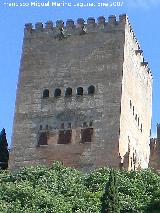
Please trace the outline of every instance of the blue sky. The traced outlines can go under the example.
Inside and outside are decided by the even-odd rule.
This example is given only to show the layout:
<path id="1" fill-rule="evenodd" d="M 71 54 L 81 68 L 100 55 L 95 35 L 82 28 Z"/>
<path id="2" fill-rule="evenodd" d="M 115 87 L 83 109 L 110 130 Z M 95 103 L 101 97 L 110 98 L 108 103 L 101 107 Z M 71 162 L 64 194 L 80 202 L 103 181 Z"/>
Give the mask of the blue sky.
<path id="1" fill-rule="evenodd" d="M 11 141 L 12 127 L 14 112 L 16 92 L 16 88 L 17 84 L 22 45 L 24 24 L 30 22 L 34 24 L 39 21 L 46 23 L 47 20 L 51 20 L 54 22 L 59 19 L 61 19 L 65 21 L 70 18 L 76 21 L 78 18 L 83 17 L 85 20 L 89 17 L 94 17 L 96 18 L 103 15 L 107 18 L 110 15 L 118 15 L 123 13 L 127 13 L 132 26 L 140 45 L 144 52 L 145 60 L 149 62 L 149 66 L 152 71 L 154 80 L 153 89 L 153 105 L 152 128 L 152 136 L 156 136 L 156 125 L 160 120 L 160 72 L 159 74 L 160 66 L 160 17 L 160 0 L 126 0 L 122 1 L 94 0 L 77 0 L 73 1 L 73 0 L 60 1 L 49 0 L 50 6 L 48 7 L 31 7 L 31 2 L 38 3 L 49 2 L 46 0 L 36 0 L 38 1 L 30 0 L 1 0 L 0 7 L 0 81 L 0 122 L 0 129 L 5 128 L 7 133 L 7 137 L 9 142 Z M 78 3 L 94 3 L 95 7 L 76 7 L 72 5 Z M 51 2 L 64 3 L 71 5 L 72 6 L 51 6 Z M 98 6 L 98 3 L 103 3 L 114 3 L 113 6 L 106 7 Z M 17 3 L 18 6 L 22 3 L 30 5 L 23 7 L 17 6 L 9 6 L 9 3 Z M 116 6 L 116 2 L 121 2 L 123 6 Z"/>

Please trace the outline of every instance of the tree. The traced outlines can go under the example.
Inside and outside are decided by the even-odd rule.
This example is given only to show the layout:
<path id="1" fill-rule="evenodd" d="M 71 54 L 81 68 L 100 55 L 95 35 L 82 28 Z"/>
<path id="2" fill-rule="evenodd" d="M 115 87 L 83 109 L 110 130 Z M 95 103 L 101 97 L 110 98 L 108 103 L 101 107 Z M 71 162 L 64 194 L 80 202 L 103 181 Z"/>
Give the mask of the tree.
<path id="1" fill-rule="evenodd" d="M 107 184 L 106 183 L 105 191 L 102 198 L 102 213 L 120 213 L 119 205 L 118 192 L 116 177 L 116 174 L 114 169 L 111 169 L 110 171 L 109 180 Z"/>
<path id="2" fill-rule="evenodd" d="M 8 144 L 7 142 L 5 129 L 3 128 L 0 134 L 0 169 L 7 169 L 8 167 L 9 153 L 8 148 Z"/>

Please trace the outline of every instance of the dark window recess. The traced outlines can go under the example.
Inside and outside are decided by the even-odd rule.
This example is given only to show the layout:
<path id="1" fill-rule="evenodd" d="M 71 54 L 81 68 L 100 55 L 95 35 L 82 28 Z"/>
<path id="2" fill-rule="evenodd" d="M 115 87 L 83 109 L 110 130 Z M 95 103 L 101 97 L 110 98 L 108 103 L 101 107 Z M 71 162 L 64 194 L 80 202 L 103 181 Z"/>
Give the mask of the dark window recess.
<path id="1" fill-rule="evenodd" d="M 40 134 L 38 142 L 38 146 L 43 145 L 48 145 L 47 140 L 47 134 L 48 133 L 44 132 Z"/>
<path id="2" fill-rule="evenodd" d="M 46 88 L 43 92 L 43 98 L 49 98 L 49 90 L 47 89 Z"/>
<path id="3" fill-rule="evenodd" d="M 85 121 L 83 124 L 83 127 L 87 127 L 87 123 Z"/>
<path id="4" fill-rule="evenodd" d="M 68 123 L 68 128 L 71 129 L 71 123 Z"/>
<path id="5" fill-rule="evenodd" d="M 72 130 L 60 130 L 59 133 L 58 144 L 67 144 L 71 143 L 72 134 Z"/>
<path id="6" fill-rule="evenodd" d="M 88 87 L 88 94 L 92 95 L 93 94 L 95 93 L 95 87 L 92 85 Z"/>
<path id="7" fill-rule="evenodd" d="M 132 108 L 132 101 L 130 99 L 130 108 Z"/>
<path id="8" fill-rule="evenodd" d="M 62 129 L 64 129 L 64 123 L 62 123 L 60 127 Z"/>
<path id="9" fill-rule="evenodd" d="M 143 128 L 141 123 L 141 127 L 140 129 L 142 133 L 143 129 L 142 128 Z"/>
<path id="10" fill-rule="evenodd" d="M 61 91 L 59 88 L 55 89 L 54 96 L 54 97 L 58 97 L 61 96 Z"/>
<path id="11" fill-rule="evenodd" d="M 39 129 L 42 130 L 43 126 L 41 124 Z"/>
<path id="12" fill-rule="evenodd" d="M 72 96 L 72 87 L 71 89 L 70 87 L 66 89 L 65 96 L 67 97 Z"/>
<path id="13" fill-rule="evenodd" d="M 93 126 L 93 121 L 90 121 L 89 124 L 90 127 Z"/>
<path id="14" fill-rule="evenodd" d="M 83 93 L 83 88 L 82 87 L 78 87 L 77 90 L 77 95 L 81 95 L 82 97 Z"/>
<path id="15" fill-rule="evenodd" d="M 135 116 L 135 120 L 137 121 L 137 113 Z"/>
<path id="16" fill-rule="evenodd" d="M 133 105 L 133 114 L 133 116 L 135 112 L 134 111 L 135 110 Z"/>
<path id="17" fill-rule="evenodd" d="M 46 127 L 47 131 L 49 127 L 48 126 L 47 124 Z"/>
<path id="18" fill-rule="evenodd" d="M 88 128 L 84 129 L 81 129 L 81 142 L 83 143 L 88 142 L 92 142 L 93 140 L 93 128 Z"/>
<path id="19" fill-rule="evenodd" d="M 139 125 L 139 116 L 138 118 L 138 127 Z"/>

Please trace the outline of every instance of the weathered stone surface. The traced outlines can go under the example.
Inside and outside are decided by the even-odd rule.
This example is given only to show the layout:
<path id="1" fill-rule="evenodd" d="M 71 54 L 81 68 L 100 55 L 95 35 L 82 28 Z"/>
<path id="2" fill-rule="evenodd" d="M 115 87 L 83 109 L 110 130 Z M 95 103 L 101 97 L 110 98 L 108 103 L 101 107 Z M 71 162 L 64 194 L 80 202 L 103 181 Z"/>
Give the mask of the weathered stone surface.
<path id="1" fill-rule="evenodd" d="M 126 15 L 121 15 L 118 22 L 114 16 L 110 16 L 109 22 L 105 22 L 105 17 L 100 17 L 97 24 L 93 18 L 88 19 L 87 25 L 79 19 L 77 26 L 73 21 L 68 21 L 66 26 L 63 24 L 53 27 L 53 23 L 49 22 L 44 29 L 43 23 L 36 25 L 36 29 L 33 29 L 32 24 L 26 25 L 17 92 L 16 107 L 13 129 L 12 151 L 10 165 L 11 169 L 16 169 L 22 166 L 42 163 L 50 165 L 55 160 L 63 161 L 66 165 L 75 167 L 80 169 L 87 170 L 102 166 L 111 166 L 116 167 L 123 166 L 128 169 L 132 169 L 140 167 L 147 167 L 149 158 L 149 140 L 151 124 L 152 80 L 151 74 L 148 71 L 148 65 L 142 67 L 143 57 L 138 51 L 139 46 L 131 30 Z M 71 129 L 71 136 L 66 134 L 66 144 L 58 144 L 60 131 L 67 131 Z M 47 141 L 48 145 L 39 146 L 38 140 L 42 132 L 46 132 Z M 94 94 L 88 94 L 88 87 L 93 85 L 95 89 Z M 65 97 L 66 91 L 68 87 L 72 88 L 72 95 Z M 82 86 L 83 90 L 82 95 L 77 96 L 77 88 Z M 49 90 L 49 97 L 43 98 L 43 90 Z M 135 106 L 135 112 L 134 117 L 132 111 Z M 139 130 L 143 124 L 143 131 Z M 130 107 L 130 99 L 132 103 L 132 107 Z M 137 113 L 137 121 L 134 120 Z M 88 128 L 93 130 L 84 131 Z M 60 89 L 60 93 L 55 90 Z M 84 134 L 92 134 L 89 136 Z"/>

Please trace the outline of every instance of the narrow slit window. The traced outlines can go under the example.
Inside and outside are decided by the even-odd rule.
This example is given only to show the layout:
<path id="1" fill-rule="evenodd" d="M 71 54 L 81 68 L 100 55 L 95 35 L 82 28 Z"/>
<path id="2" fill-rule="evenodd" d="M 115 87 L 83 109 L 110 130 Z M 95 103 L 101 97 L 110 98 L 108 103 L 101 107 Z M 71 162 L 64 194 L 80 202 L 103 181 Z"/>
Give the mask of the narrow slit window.
<path id="1" fill-rule="evenodd" d="M 132 108 L 132 101 L 130 99 L 130 108 Z"/>

